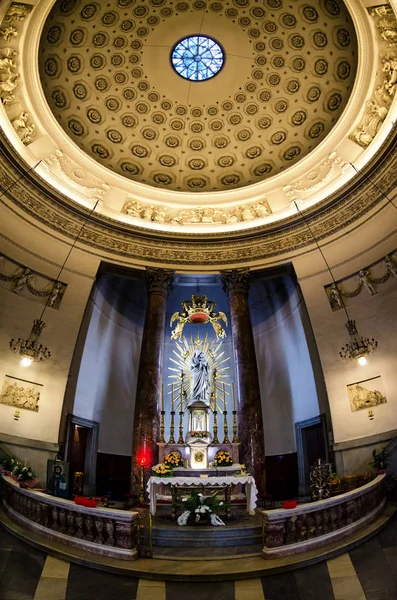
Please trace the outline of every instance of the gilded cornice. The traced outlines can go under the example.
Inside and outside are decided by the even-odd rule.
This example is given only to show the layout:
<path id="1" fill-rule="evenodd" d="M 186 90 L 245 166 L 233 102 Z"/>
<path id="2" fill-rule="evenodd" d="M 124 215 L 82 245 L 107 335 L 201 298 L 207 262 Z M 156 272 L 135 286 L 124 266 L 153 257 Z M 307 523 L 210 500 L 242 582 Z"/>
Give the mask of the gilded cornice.
<path id="1" fill-rule="evenodd" d="M 299 216 L 292 216 L 276 223 L 241 231 L 206 234 L 163 233 L 155 231 L 147 232 L 137 227 L 96 214 L 86 226 L 79 241 L 97 254 L 112 255 L 115 261 L 123 257 L 132 263 L 173 267 L 212 267 L 256 264 L 284 256 L 289 259 L 314 243 L 306 225 Z M 382 208 L 387 200 L 372 184 L 377 183 L 386 194 L 390 194 L 395 186 L 395 174 L 397 167 L 397 153 L 396 148 L 397 128 L 390 133 L 380 150 L 366 166 L 365 170 L 332 196 L 304 212 L 312 230 L 318 240 L 344 233 L 377 207 Z M 28 169 L 2 132 L 0 132 L 0 184 L 3 191 L 12 186 L 1 198 L 2 202 L 23 211 L 28 221 L 42 223 L 60 234 L 75 238 L 89 211 L 52 188 L 33 171 Z"/>

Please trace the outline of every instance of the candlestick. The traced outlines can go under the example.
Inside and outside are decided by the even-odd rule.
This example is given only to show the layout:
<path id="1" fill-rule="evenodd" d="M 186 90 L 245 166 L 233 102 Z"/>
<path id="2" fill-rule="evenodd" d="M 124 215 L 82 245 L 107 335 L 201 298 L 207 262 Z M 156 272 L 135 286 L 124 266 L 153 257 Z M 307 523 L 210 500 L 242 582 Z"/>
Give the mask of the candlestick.
<path id="1" fill-rule="evenodd" d="M 181 409 L 179 413 L 180 417 L 179 430 L 179 435 L 178 444 L 182 444 L 184 443 L 183 434 L 183 418 L 184 414 L 182 410 Z"/>
<path id="2" fill-rule="evenodd" d="M 171 412 L 171 416 L 170 433 L 169 444 L 173 444 L 175 443 L 174 434 L 174 421 L 175 413 L 173 409 Z"/>
<path id="3" fill-rule="evenodd" d="M 228 437 L 228 429 L 227 416 L 227 412 L 225 409 L 223 413 L 224 419 L 224 438 L 223 443 L 225 444 L 230 443 L 230 441 Z"/>
<path id="4" fill-rule="evenodd" d="M 223 396 L 224 408 L 224 412 L 226 412 L 226 394 L 225 383 L 221 384 L 223 385 Z"/>
<path id="5" fill-rule="evenodd" d="M 172 383 L 171 386 L 171 396 L 172 394 L 171 401 L 171 410 L 173 413 L 174 409 L 174 383 Z"/>
<path id="6" fill-rule="evenodd" d="M 215 444 L 219 443 L 218 435 L 217 416 L 217 412 L 215 409 L 213 412 L 213 419 L 214 417 L 213 426 L 213 443 Z M 216 408 L 216 403 L 215 406 Z"/>
<path id="7" fill-rule="evenodd" d="M 164 383 L 162 383 L 161 400 L 161 410 L 163 413 L 164 409 Z"/>
<path id="8" fill-rule="evenodd" d="M 235 410 L 233 410 L 233 436 L 232 443 L 238 443 L 237 428 L 237 411 Z"/>
<path id="9" fill-rule="evenodd" d="M 236 411 L 236 404 L 235 397 L 234 382 L 232 382 L 232 395 L 233 407 L 233 411 Z"/>
<path id="10" fill-rule="evenodd" d="M 159 441 L 160 443 L 164 443 L 165 442 L 164 433 L 164 429 L 165 429 L 164 425 L 164 421 L 165 411 L 161 409 L 160 431 L 160 436 Z"/>

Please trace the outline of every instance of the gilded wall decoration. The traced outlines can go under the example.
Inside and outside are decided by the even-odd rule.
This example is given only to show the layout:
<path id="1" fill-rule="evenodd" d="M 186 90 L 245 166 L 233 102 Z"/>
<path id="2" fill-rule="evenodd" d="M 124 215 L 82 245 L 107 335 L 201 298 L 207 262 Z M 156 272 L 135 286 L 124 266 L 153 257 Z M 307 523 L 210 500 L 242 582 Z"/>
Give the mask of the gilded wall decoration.
<path id="1" fill-rule="evenodd" d="M 378 36 L 379 50 L 379 61 L 374 88 L 371 98 L 367 102 L 364 114 L 359 125 L 350 136 L 350 139 L 365 148 L 372 142 L 387 115 L 395 95 L 397 87 L 397 21 L 392 8 L 387 3 L 370 10 L 370 15 L 374 20 Z"/>
<path id="2" fill-rule="evenodd" d="M 0 403 L 12 406 L 18 407 L 18 409 L 23 409 L 30 410 L 35 412 L 39 412 L 39 406 L 40 394 L 43 388 L 42 384 L 34 383 L 7 375 L 6 374 L 0 394 Z"/>
<path id="3" fill-rule="evenodd" d="M 67 284 L 51 279 L 16 262 L 4 255 L 0 253 L 0 286 L 16 294 L 29 298 L 54 309 L 59 309 Z"/>
<path id="4" fill-rule="evenodd" d="M 371 296 L 378 293 L 378 287 L 393 277 L 397 279 L 397 250 L 380 260 L 368 267 L 363 268 L 356 273 L 339 281 L 335 282 L 324 287 L 328 297 L 332 310 L 337 311 L 343 309 L 344 305 L 348 304 L 350 299 L 357 297 L 362 292 Z M 376 276 L 375 271 L 377 271 L 379 276 Z"/>
<path id="5" fill-rule="evenodd" d="M 347 388 L 351 411 L 355 412 L 359 410 L 371 408 L 387 402 L 382 381 L 380 376 L 378 376 L 370 379 L 361 381 L 348 385 Z"/>

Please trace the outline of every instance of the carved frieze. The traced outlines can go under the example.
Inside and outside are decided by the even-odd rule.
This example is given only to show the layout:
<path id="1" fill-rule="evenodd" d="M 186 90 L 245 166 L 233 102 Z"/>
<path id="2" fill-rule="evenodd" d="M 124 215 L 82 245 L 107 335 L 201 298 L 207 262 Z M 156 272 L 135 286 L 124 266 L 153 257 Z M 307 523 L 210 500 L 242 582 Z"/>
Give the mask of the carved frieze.
<path id="1" fill-rule="evenodd" d="M 374 89 L 370 100 L 367 102 L 364 114 L 359 125 L 350 136 L 350 139 L 365 148 L 372 142 L 386 117 L 395 95 L 397 87 L 397 21 L 392 8 L 387 4 L 371 9 L 370 13 L 376 25 L 376 30 L 378 35 L 379 51 L 379 60 Z"/>
<path id="2" fill-rule="evenodd" d="M 159 223 L 170 223 L 179 225 L 196 224 L 210 225 L 213 224 L 228 224 L 265 218 L 271 214 L 271 210 L 269 204 L 265 198 L 259 202 L 243 205 L 229 209 L 223 209 L 219 207 L 203 207 L 185 208 L 178 211 L 169 209 L 162 206 L 145 205 L 135 200 L 127 200 L 124 205 L 121 212 L 136 218 Z"/>
<path id="3" fill-rule="evenodd" d="M 255 263 L 285 254 L 295 255 L 313 244 L 313 239 L 301 219 L 294 215 L 274 224 L 263 222 L 246 231 L 208 234 L 204 238 L 183 234 L 183 227 L 176 233 L 165 236 L 154 232 L 144 236 L 139 227 L 129 223 L 121 223 L 102 215 L 97 215 L 95 220 L 86 225 L 80 239 L 83 244 L 119 257 L 123 256 L 140 264 L 155 264 L 170 268 L 180 265 L 194 266 L 203 265 L 217 270 L 219 266 Z M 375 154 L 368 166 L 367 176 L 376 165 L 376 177 L 382 180 L 382 194 L 378 191 L 367 177 L 355 180 L 353 186 L 348 183 L 331 197 L 304 212 L 316 239 L 320 240 L 345 229 L 369 212 L 376 206 L 385 203 L 384 194 L 391 193 L 395 185 L 395 174 L 397 167 L 397 147 L 394 141 L 397 132 L 393 129 L 383 147 Z M 12 189 L 0 200 L 11 207 L 16 205 L 26 216 L 44 224 L 64 235 L 75 238 L 82 227 L 87 211 L 54 189 L 49 192 L 38 185 L 40 180 L 33 171 L 21 178 L 24 167 L 16 153 L 12 150 L 8 141 L 0 134 L 0 187 L 7 190 L 14 183 Z M 7 145 L 7 153 L 1 148 Z"/>
<path id="4" fill-rule="evenodd" d="M 337 311 L 341 309 L 348 304 L 350 300 L 356 297 L 362 292 L 372 296 L 378 293 L 378 287 L 393 277 L 397 279 L 397 250 L 368 267 L 366 267 L 351 275 L 343 279 L 327 285 L 324 288 L 327 294 L 332 310 Z M 378 275 L 375 274 L 376 270 Z"/>
<path id="5" fill-rule="evenodd" d="M 0 403 L 16 407 L 20 409 L 30 410 L 35 412 L 39 412 L 39 406 L 40 394 L 42 390 L 42 384 L 34 383 L 6 375 L 0 393 Z"/>
<path id="6" fill-rule="evenodd" d="M 17 262 L 0 253 L 0 286 L 14 293 L 46 305 L 51 308 L 55 309 L 59 309 L 67 284 L 49 278 Z"/>

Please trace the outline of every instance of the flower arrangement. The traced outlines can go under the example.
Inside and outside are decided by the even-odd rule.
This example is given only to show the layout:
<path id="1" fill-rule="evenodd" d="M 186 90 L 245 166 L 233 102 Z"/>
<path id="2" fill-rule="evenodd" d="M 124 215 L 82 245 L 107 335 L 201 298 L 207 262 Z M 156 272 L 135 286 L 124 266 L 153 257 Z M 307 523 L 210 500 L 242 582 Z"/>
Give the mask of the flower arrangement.
<path id="1" fill-rule="evenodd" d="M 167 454 L 167 455 L 164 460 L 165 464 L 171 467 L 171 468 L 184 467 L 184 461 L 180 453 L 176 451 L 172 451 Z"/>
<path id="2" fill-rule="evenodd" d="M 191 437 L 202 439 L 206 437 L 207 437 L 207 432 L 203 431 L 193 431 L 190 433 Z"/>
<path id="3" fill-rule="evenodd" d="M 214 464 L 217 468 L 218 467 L 232 466 L 233 461 L 231 456 L 229 452 L 224 450 L 220 450 L 215 454 Z"/>
<path id="4" fill-rule="evenodd" d="M 389 465 L 388 456 L 388 452 L 384 449 L 386 448 L 381 448 L 378 454 L 374 448 L 372 454 L 373 460 L 368 464 L 377 471 L 385 471 Z"/>
<path id="5" fill-rule="evenodd" d="M 172 467 L 168 464 L 164 463 L 160 463 L 152 468 L 152 475 L 156 477 L 172 477 L 173 475 L 173 471 Z"/>
<path id="6" fill-rule="evenodd" d="M 219 506 L 223 505 L 223 502 L 219 502 L 216 494 L 206 497 L 203 496 L 203 494 L 193 490 L 190 496 L 182 498 L 182 502 L 184 503 L 185 510 L 179 517 L 177 521 L 179 526 L 185 526 L 190 520 L 194 523 L 199 523 L 201 520 L 209 518 L 211 525 L 217 526 L 226 525 L 217 515 L 216 512 Z"/>
<path id="7" fill-rule="evenodd" d="M 13 469 L 16 463 L 16 460 L 12 457 L 8 455 L 5 455 L 0 458 L 0 465 L 2 465 L 3 469 L 8 472 L 12 472 Z"/>
<path id="8" fill-rule="evenodd" d="M 21 482 L 27 481 L 31 481 L 37 478 L 31 467 L 24 465 L 20 462 L 16 462 L 11 472 L 12 476 L 17 480 Z"/>

